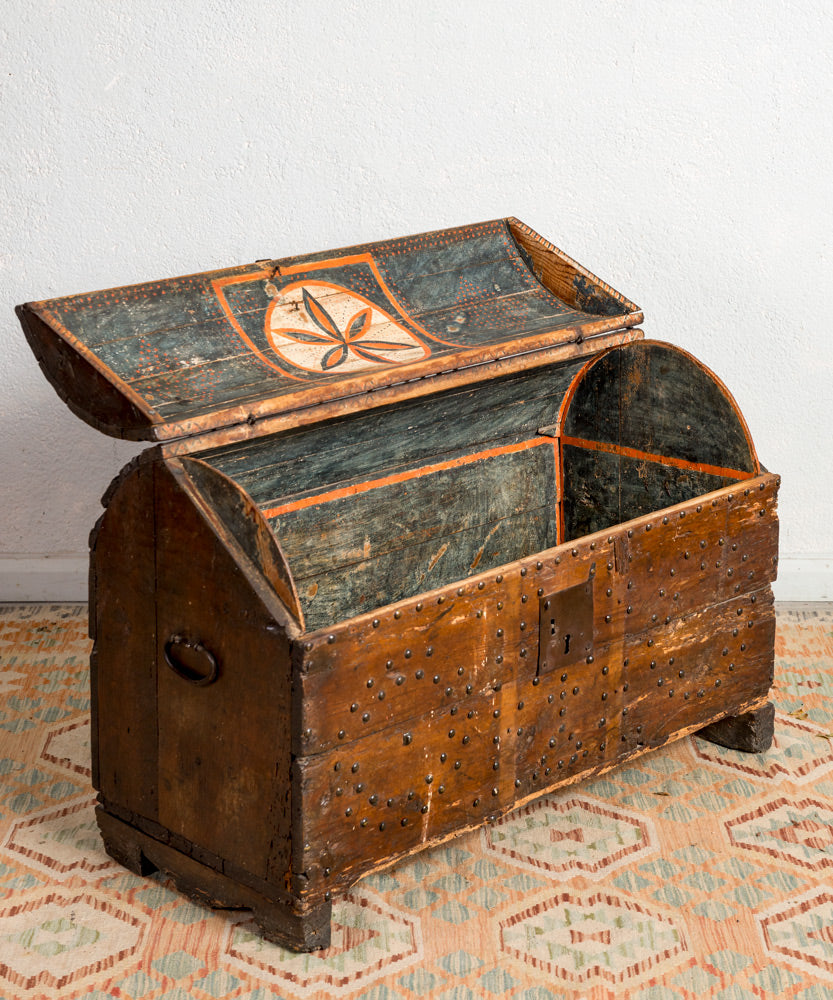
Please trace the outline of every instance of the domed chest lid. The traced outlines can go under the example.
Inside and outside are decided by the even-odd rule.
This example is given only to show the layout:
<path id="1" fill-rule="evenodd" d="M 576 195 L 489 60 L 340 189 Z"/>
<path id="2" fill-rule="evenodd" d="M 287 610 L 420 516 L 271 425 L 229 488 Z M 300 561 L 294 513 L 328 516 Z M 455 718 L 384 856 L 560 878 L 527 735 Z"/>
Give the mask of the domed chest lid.
<path id="1" fill-rule="evenodd" d="M 48 378 L 75 413 L 104 432 L 126 438 L 170 441 L 244 424 L 268 426 L 275 416 L 305 412 L 304 422 L 435 391 L 450 384 L 466 384 L 596 351 L 640 335 L 631 331 L 643 318 L 637 307 L 517 220 L 511 218 L 331 251 L 38 302 L 17 307 L 27 338 Z"/>

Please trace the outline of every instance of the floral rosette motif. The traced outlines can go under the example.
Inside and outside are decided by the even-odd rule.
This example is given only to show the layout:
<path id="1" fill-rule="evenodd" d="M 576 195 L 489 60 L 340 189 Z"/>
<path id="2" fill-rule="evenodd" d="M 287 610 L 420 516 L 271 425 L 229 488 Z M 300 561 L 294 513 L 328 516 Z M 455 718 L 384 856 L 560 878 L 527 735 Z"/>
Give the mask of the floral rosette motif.
<path id="1" fill-rule="evenodd" d="M 354 292 L 326 283 L 306 282 L 279 290 L 266 315 L 265 330 L 269 345 L 281 359 L 297 369 L 317 373 L 360 371 L 382 365 L 397 365 L 422 359 L 430 354 L 430 350 L 408 330 L 375 305 Z"/>

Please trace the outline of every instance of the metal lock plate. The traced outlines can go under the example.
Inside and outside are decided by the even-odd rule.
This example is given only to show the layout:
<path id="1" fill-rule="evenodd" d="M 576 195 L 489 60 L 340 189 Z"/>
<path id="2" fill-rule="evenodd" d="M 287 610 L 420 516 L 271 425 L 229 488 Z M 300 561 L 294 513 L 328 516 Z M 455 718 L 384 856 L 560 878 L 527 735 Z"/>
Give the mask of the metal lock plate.
<path id="1" fill-rule="evenodd" d="M 579 663 L 583 663 L 593 650 L 593 576 L 581 584 L 541 597 L 539 607 L 539 643 L 538 674 L 544 674 Z"/>

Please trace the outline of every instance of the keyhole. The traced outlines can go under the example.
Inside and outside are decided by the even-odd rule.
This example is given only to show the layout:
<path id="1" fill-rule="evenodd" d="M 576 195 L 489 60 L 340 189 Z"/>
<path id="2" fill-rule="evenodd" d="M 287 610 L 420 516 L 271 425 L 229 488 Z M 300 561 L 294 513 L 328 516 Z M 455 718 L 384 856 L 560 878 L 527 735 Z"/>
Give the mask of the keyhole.
<path id="1" fill-rule="evenodd" d="M 553 637 L 556 633 L 556 628 L 555 619 L 553 618 L 550 623 L 551 627 L 551 634 Z"/>
<path id="2" fill-rule="evenodd" d="M 565 642 L 564 655 L 567 655 L 569 652 L 569 648 L 571 636 L 570 634 L 565 634 Z"/>

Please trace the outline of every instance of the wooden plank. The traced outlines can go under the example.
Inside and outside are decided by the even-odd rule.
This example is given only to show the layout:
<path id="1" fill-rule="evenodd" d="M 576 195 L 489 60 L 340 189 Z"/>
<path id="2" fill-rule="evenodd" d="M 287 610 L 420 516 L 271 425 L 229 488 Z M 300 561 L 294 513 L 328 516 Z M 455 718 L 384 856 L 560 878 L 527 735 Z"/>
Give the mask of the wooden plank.
<path id="1" fill-rule="evenodd" d="M 502 565 L 555 540 L 556 523 L 554 510 L 549 506 L 531 510 L 403 549 L 391 551 L 376 558 L 350 565 L 320 576 L 298 580 L 299 592 L 308 628 L 317 630 L 366 612 L 387 602 L 398 600 L 469 577 L 474 573 Z"/>
<path id="2" fill-rule="evenodd" d="M 565 398 L 564 412 L 560 414 L 559 435 L 585 440 L 620 443 L 621 377 L 624 354 L 621 350 L 611 350 L 587 361 L 585 366 L 577 375 Z"/>
<path id="3" fill-rule="evenodd" d="M 541 678 L 537 689 L 519 684 L 518 705 L 523 704 L 514 717 L 515 734 L 521 731 L 516 759 L 517 797 L 536 793 L 549 785 L 609 766 L 639 751 L 660 746 L 679 733 L 694 731 L 704 719 L 717 719 L 764 700 L 772 682 L 774 613 L 769 588 L 717 605 L 705 604 L 692 613 L 619 641 L 595 647 L 591 663 L 582 663 L 566 671 L 566 679 L 555 672 Z M 742 609 L 744 628 L 739 631 L 737 609 Z"/>
<path id="4" fill-rule="evenodd" d="M 668 733 L 701 726 L 703 721 L 736 714 L 746 707 L 764 701 L 772 683 L 775 623 L 771 590 L 766 588 L 724 603 L 717 614 L 702 607 L 683 620 L 686 627 L 677 628 L 667 643 L 648 645 L 651 635 L 633 636 L 624 648 L 623 679 L 630 684 L 627 740 L 636 746 L 657 747 L 668 741 Z M 700 643 L 692 640 L 692 630 L 697 625 L 705 637 Z"/>
<path id="5" fill-rule="evenodd" d="M 751 475 L 756 473 L 758 464 L 748 431 L 739 410 L 723 384 L 689 354 L 668 344 L 645 341 L 637 345 L 604 354 L 588 369 L 574 393 L 562 430 L 563 436 L 610 443 L 625 448 L 686 461 L 696 465 L 722 467 Z"/>
<path id="6" fill-rule="evenodd" d="M 685 469 L 644 459 L 634 459 L 607 452 L 580 448 L 562 443 L 563 482 L 562 513 L 565 538 L 574 538 L 610 527 L 653 511 L 739 483 L 738 479 L 691 469 Z"/>
<path id="7" fill-rule="evenodd" d="M 476 575 L 461 584 L 446 586 L 375 610 L 329 630 L 305 635 L 295 681 L 301 736 L 295 752 L 310 754 L 413 717 L 433 694 L 439 707 L 471 683 L 473 691 L 482 690 L 484 669 L 489 683 L 508 679 L 507 669 L 531 681 L 537 674 L 539 601 L 545 596 L 589 581 L 593 584 L 593 646 L 610 648 L 696 614 L 699 609 L 764 590 L 775 577 L 777 557 L 777 476 L 767 475 L 748 482 L 743 489 L 727 488 L 600 533 Z"/>
<path id="8" fill-rule="evenodd" d="M 237 484 L 205 463 L 193 458 L 179 459 L 191 482 L 200 492 L 213 515 L 233 537 L 248 560 L 248 565 L 244 567 L 251 579 L 261 574 L 271 586 L 283 606 L 277 608 L 280 625 L 291 639 L 304 630 L 304 620 L 294 581 L 285 557 L 275 537 L 254 503 Z"/>
<path id="9" fill-rule="evenodd" d="M 517 251 L 508 238 L 500 219 L 489 222 L 429 232 L 405 239 L 393 239 L 365 245 L 362 249 L 371 251 L 378 261 L 387 283 L 396 291 L 404 283 L 424 275 L 439 275 L 451 271 L 456 271 L 468 264 L 487 263 L 505 259 L 508 254 L 517 261 Z"/>
<path id="10" fill-rule="evenodd" d="M 391 288 L 395 287 L 407 304 L 408 313 L 432 332 L 456 341 L 458 332 L 465 334 L 466 320 L 455 324 L 457 330 L 444 330 L 443 324 L 431 321 L 434 315 L 456 307 L 463 312 L 476 301 L 492 300 L 521 295 L 530 303 L 524 307 L 524 316 L 540 305 L 524 294 L 537 289 L 537 284 L 526 268 L 520 269 L 517 265 L 518 257 L 508 244 L 494 246 L 490 251 L 490 259 L 481 259 L 468 247 L 465 257 L 453 263 L 450 259 L 442 262 L 440 271 L 436 269 L 439 261 L 432 261 L 432 256 L 423 251 L 414 257 L 415 266 L 426 270 L 414 271 L 396 278 L 388 263 L 389 258 L 382 256 L 379 262 Z M 556 314 L 575 312 L 549 294 L 550 311 Z"/>
<path id="11" fill-rule="evenodd" d="M 777 566 L 777 494 L 780 478 L 769 473 L 655 512 L 638 519 L 546 550 L 494 570 L 502 579 L 493 578 L 493 569 L 470 578 L 482 591 L 498 582 L 504 587 L 515 573 L 536 580 L 538 589 L 565 587 L 584 581 L 593 565 L 597 604 L 606 614 L 595 618 L 599 635 L 611 635 L 627 620 L 630 632 L 642 631 L 663 617 L 684 615 L 698 605 L 697 593 L 703 589 L 725 600 L 774 580 Z M 336 630 L 311 630 L 304 643 L 311 651 L 329 643 L 329 634 L 353 636 L 358 645 L 346 645 L 344 656 L 361 655 L 371 633 L 367 632 L 374 619 L 394 624 L 387 606 L 343 624 Z M 403 613 L 430 598 L 451 598 L 458 588 L 449 585 L 391 606 Z M 656 581 L 656 569 L 662 568 L 663 581 Z M 665 578 L 675 583 L 673 587 L 665 586 Z"/>
<path id="12" fill-rule="evenodd" d="M 527 339 L 538 333 L 576 327 L 576 313 L 541 288 L 532 288 L 495 298 L 475 298 L 439 307 L 430 312 L 419 314 L 415 317 L 425 328 L 465 346 L 480 344 L 504 342 L 510 332 L 519 338 Z"/>
<path id="13" fill-rule="evenodd" d="M 125 424 L 122 433 L 166 439 L 241 422 L 253 412 L 240 401 L 263 403 L 261 416 L 392 385 L 405 379 L 422 378 L 566 344 L 636 325 L 637 315 L 621 300 L 624 311 L 590 316 L 564 303 L 532 277 L 502 219 L 450 232 L 412 237 L 326 254 L 267 263 L 32 304 L 25 308 L 61 332 L 64 341 L 92 359 L 93 367 L 145 414 L 148 409 L 159 410 L 148 419 Z M 332 332 L 333 344 L 345 348 L 337 358 L 328 352 L 328 364 L 343 366 L 339 371 L 294 364 L 275 347 L 274 336 L 287 345 L 298 340 L 264 328 L 282 289 L 298 289 L 305 281 L 317 289 L 335 283 L 352 299 L 388 316 L 393 332 L 427 356 L 396 365 L 397 358 L 356 353 L 353 335 Z M 83 401 L 69 383 L 62 390 L 79 410 L 108 427 L 116 426 Z M 53 365 L 52 381 L 61 382 L 61 369 Z M 312 345 L 322 335 L 310 326 Z M 220 410 L 217 421 L 208 421 L 211 412 Z"/>
<path id="14" fill-rule="evenodd" d="M 131 384 L 152 404 L 163 419 L 180 419 L 194 412 L 208 412 L 245 393 L 250 398 L 265 399 L 277 395 L 274 374 L 253 353 L 240 351 L 237 355 L 145 378 Z M 295 383 L 286 381 L 278 390 L 291 391 Z"/>
<path id="15" fill-rule="evenodd" d="M 304 875 L 294 883 L 302 899 L 315 900 L 327 890 L 351 883 L 381 858 L 394 858 L 452 830 L 479 824 L 496 798 L 492 793 L 496 779 L 492 766 L 499 756 L 495 738 L 502 724 L 494 715 L 493 698 L 479 694 L 463 700 L 454 716 L 449 708 L 428 713 L 406 732 L 373 734 L 349 746 L 314 757 L 296 759 L 294 779 L 305 807 L 298 835 L 301 846 L 293 871 Z"/>
<path id="16" fill-rule="evenodd" d="M 560 513 L 564 537 L 577 537 L 730 484 L 752 475 L 759 465 L 744 421 L 723 384 L 689 355 L 669 345 L 645 342 L 606 352 L 578 374 L 566 398 L 559 425 L 564 481 Z"/>
<path id="17" fill-rule="evenodd" d="M 455 698 L 454 706 L 443 706 L 318 755 L 297 758 L 294 777 L 305 805 L 299 836 L 306 848 L 301 852 L 299 889 L 310 901 L 353 881 L 384 858 L 388 860 L 514 808 L 516 803 L 583 775 L 599 772 L 711 720 L 761 702 L 771 685 L 773 609 L 769 589 L 714 607 L 703 607 L 693 614 L 628 640 L 623 648 L 617 643 L 597 649 L 594 661 L 574 666 L 565 681 L 557 671 L 538 678 L 512 679 Z M 740 607 L 746 627 L 742 639 L 732 636 Z M 665 660 L 661 669 L 652 669 L 649 660 L 660 650 Z M 721 652 L 728 644 L 731 658 Z"/>
<path id="18" fill-rule="evenodd" d="M 579 359 L 493 380 L 486 388 L 468 386 L 331 421 L 324 427 L 305 427 L 282 434 L 267 436 L 201 453 L 200 458 L 237 481 L 262 508 L 276 505 L 280 499 L 300 496 L 333 484 L 361 481 L 381 472 L 425 464 L 426 460 L 478 451 L 488 442 L 513 443 L 535 435 L 538 428 L 554 423 L 563 393 L 584 361 Z"/>
<path id="19" fill-rule="evenodd" d="M 161 439 L 180 436 L 186 428 L 207 429 L 237 422 L 261 411 L 255 405 L 246 405 L 244 415 L 233 418 L 226 408 L 232 400 L 239 408 L 241 399 L 263 401 L 270 413 L 377 390 L 399 382 L 432 378 L 431 382 L 422 384 L 422 394 L 444 387 L 433 382 L 433 377 L 449 372 L 459 377 L 449 384 L 470 384 L 488 375 L 486 366 L 499 359 L 504 363 L 492 369 L 495 373 L 520 370 L 558 358 L 543 353 L 544 348 L 575 345 L 579 336 L 573 324 L 546 324 L 517 340 L 517 351 L 507 350 L 504 338 L 498 336 L 499 323 L 493 340 L 484 335 L 483 342 L 462 351 L 441 346 L 433 348 L 428 359 L 400 364 L 379 364 L 365 372 L 343 374 L 337 371 L 296 378 L 264 371 L 254 354 L 246 354 L 144 381 L 141 386 L 142 395 L 154 400 L 156 408 L 166 421 L 165 430 L 156 434 Z M 599 321 L 581 335 L 586 339 L 607 333 L 616 323 Z M 199 419 L 213 413 L 218 417 L 213 423 Z M 561 353 L 563 357 L 577 356 L 573 349 Z M 614 341 L 596 344 L 596 350 Z M 192 389 L 199 394 L 194 400 L 190 395 Z M 211 388 L 211 397 L 204 393 L 204 388 Z M 530 355 L 542 351 L 538 359 Z M 392 398 L 403 398 L 399 392 Z"/>
<path id="20" fill-rule="evenodd" d="M 110 801 L 155 820 L 158 813 L 158 758 L 156 652 L 154 483 L 155 470 L 152 464 L 133 462 L 112 483 L 105 498 L 106 509 L 91 538 L 91 574 L 95 582 L 90 614 L 95 641 L 91 664 L 93 769 L 95 787 Z"/>
<path id="21" fill-rule="evenodd" d="M 351 743 L 362 737 L 462 702 L 468 696 L 489 690 L 512 675 L 523 632 L 511 629 L 511 610 L 520 603 L 520 576 L 516 574 L 511 581 L 480 588 L 477 581 L 463 583 L 455 589 L 409 603 L 377 617 L 360 619 L 332 634 L 335 641 L 305 640 L 301 670 L 296 675 L 294 704 L 298 720 L 296 754 L 319 753 L 330 747 Z"/>
<path id="22" fill-rule="evenodd" d="M 639 308 L 517 219 L 510 217 L 505 220 L 510 233 L 536 276 L 551 292 L 573 307 L 585 312 L 611 315 L 622 312 L 637 314 L 634 318 L 635 325 L 643 320 Z"/>
<path id="23" fill-rule="evenodd" d="M 554 451 L 550 438 L 535 438 L 512 445 L 505 445 L 411 469 L 402 470 L 350 486 L 344 486 L 282 504 L 263 511 L 299 578 L 315 578 L 331 569 L 365 561 L 395 550 L 403 550 L 454 535 L 459 543 L 469 528 L 492 524 L 505 518 L 554 503 L 555 496 Z M 471 563 L 476 550 L 462 557 Z"/>
<path id="24" fill-rule="evenodd" d="M 25 305 L 15 308 L 30 347 L 42 371 L 63 402 L 79 417 L 95 428 L 113 436 L 140 439 L 148 437 L 158 416 L 146 402 L 136 397 L 130 389 L 89 356 L 78 350 L 37 313 Z"/>
<path id="25" fill-rule="evenodd" d="M 660 463 L 623 457 L 619 460 L 619 484 L 620 506 L 618 522 L 626 521 L 656 511 L 660 505 L 669 506 L 739 483 L 737 478 L 717 475 L 702 471 L 680 468 Z"/>
<path id="26" fill-rule="evenodd" d="M 281 397 L 279 406 L 276 398 L 250 401 L 247 397 L 231 406 L 207 409 L 184 420 L 153 427 L 155 439 L 166 441 L 165 454 L 172 457 L 201 451 L 313 424 L 468 385 L 574 358 L 583 358 L 605 348 L 631 342 L 644 336 L 641 330 L 608 330 L 600 328 L 591 334 L 586 333 L 580 344 L 572 335 L 555 344 L 547 343 L 550 337 L 534 338 L 527 353 L 503 357 L 493 348 L 471 353 L 464 367 L 444 371 L 440 362 L 426 362 L 420 375 L 409 379 L 409 372 L 398 371 L 403 380 L 386 386 L 378 373 L 356 381 L 340 382 L 338 391 L 311 389 Z"/>
<path id="27" fill-rule="evenodd" d="M 619 469 L 621 460 L 618 455 L 561 445 L 562 486 L 560 514 L 564 540 L 579 538 L 620 524 L 620 488 Z"/>
<path id="28" fill-rule="evenodd" d="M 734 469 L 753 475 L 759 468 L 753 445 L 741 413 L 723 383 L 690 354 L 670 345 L 650 342 L 643 347 L 623 353 L 626 365 L 620 390 L 621 431 L 619 443 L 697 463 Z"/>
<path id="29" fill-rule="evenodd" d="M 227 319 L 221 314 L 214 318 L 205 318 L 200 323 L 157 332 L 139 337 L 135 331 L 125 327 L 125 335 L 96 345 L 96 355 L 113 371 L 129 371 L 131 375 L 129 383 L 135 391 L 142 392 L 147 379 L 245 355 L 250 353 L 230 326 Z"/>
<path id="30" fill-rule="evenodd" d="M 211 292 L 211 281 L 219 275 L 236 276 L 260 272 L 261 265 L 244 265 L 234 268 L 176 277 L 49 300 L 50 309 L 58 320 L 76 336 L 80 342 L 95 351 L 102 345 L 125 339 L 133 340 L 139 346 L 144 338 L 149 338 L 158 333 L 199 326 L 203 323 L 218 319 L 223 315 L 215 296 Z M 193 332 L 185 338 L 193 343 Z"/>
<path id="31" fill-rule="evenodd" d="M 147 875 L 157 870 L 163 871 L 173 878 L 176 888 L 201 906 L 251 910 L 263 939 L 297 951 L 310 951 L 327 947 L 330 940 L 331 905 L 326 901 L 313 908 L 300 910 L 289 895 L 270 886 L 253 888 L 243 882 L 200 862 L 198 858 L 159 841 L 98 806 L 96 816 L 108 854 L 137 875 Z"/>
<path id="32" fill-rule="evenodd" d="M 289 867 L 290 695 L 289 639 L 280 624 L 281 609 L 271 589 L 252 577 L 250 568 L 239 562 L 239 548 L 233 536 L 196 491 L 181 464 L 157 463 L 156 499 L 157 543 L 157 630 L 159 757 L 159 822 L 171 832 L 265 880 L 281 883 Z M 177 635 L 213 654 L 220 669 L 216 681 L 203 686 L 190 682 L 166 664 L 166 647 L 175 660 L 185 656 L 188 650 L 174 640 Z M 204 669 L 205 654 L 192 667 Z"/>
<path id="33" fill-rule="evenodd" d="M 777 501 L 778 477 L 767 476 L 736 485 L 641 519 L 641 527 L 628 527 L 617 553 L 623 568 L 624 589 L 612 596 L 616 603 L 610 610 L 612 629 L 625 620 L 630 634 L 638 634 L 657 622 L 692 613 L 703 604 L 722 602 L 765 586 L 775 579 L 777 566 Z"/>

